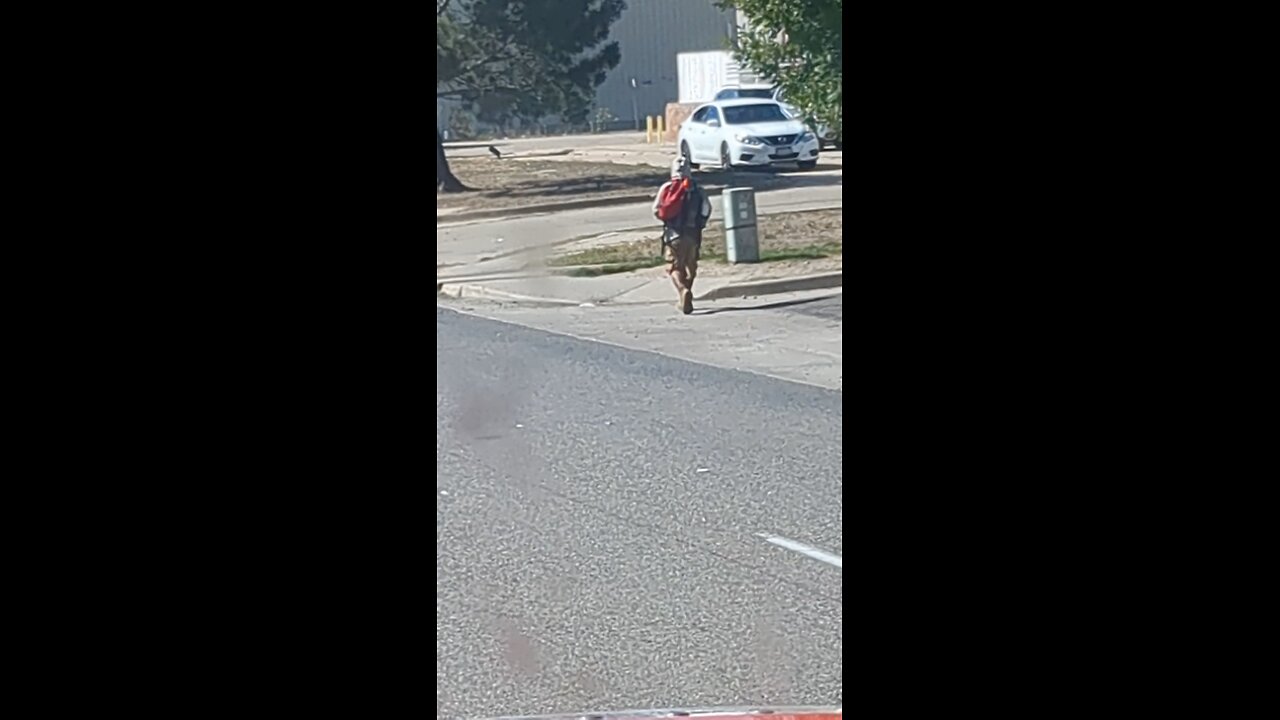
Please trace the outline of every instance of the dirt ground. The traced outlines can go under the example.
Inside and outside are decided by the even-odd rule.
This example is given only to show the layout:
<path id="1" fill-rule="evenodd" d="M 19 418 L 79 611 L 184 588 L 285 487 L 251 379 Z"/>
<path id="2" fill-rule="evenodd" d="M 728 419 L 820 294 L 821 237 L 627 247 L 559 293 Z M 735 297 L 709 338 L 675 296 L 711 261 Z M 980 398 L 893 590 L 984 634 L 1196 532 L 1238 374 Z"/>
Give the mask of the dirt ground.
<path id="1" fill-rule="evenodd" d="M 450 159 L 450 167 L 461 182 L 477 190 L 463 193 L 437 193 L 437 209 L 454 211 L 467 209 L 515 207 L 576 200 L 645 194 L 651 197 L 668 177 L 663 169 L 647 165 L 581 162 L 564 160 L 521 160 L 513 158 L 460 157 Z M 696 177 L 704 189 L 714 191 L 731 185 L 770 189 L 804 184 L 804 175 L 781 176 L 769 170 L 740 170 L 729 172 L 699 172 Z"/>
<path id="2" fill-rule="evenodd" d="M 832 209 L 763 215 L 758 218 L 759 246 L 763 263 L 817 261 L 842 255 L 842 209 Z M 548 260 L 548 265 L 562 267 L 578 265 L 624 264 L 632 266 L 660 265 L 659 231 L 656 227 L 653 232 L 636 239 L 634 233 L 618 236 L 618 242 L 605 244 L 596 240 L 586 247 L 578 243 L 564 247 L 562 253 Z M 707 262 L 724 261 L 724 234 L 722 221 L 713 220 L 704 232 L 701 256 Z"/>
<path id="3" fill-rule="evenodd" d="M 820 248 L 835 253 L 842 253 L 842 209 L 832 209 L 762 215 L 757 218 L 759 247 L 762 255 L 772 251 L 795 250 L 806 248 Z M 704 231 L 702 253 L 704 257 L 720 257 L 724 255 L 724 228 L 721 220 L 712 220 Z"/>
<path id="4" fill-rule="evenodd" d="M 665 172 L 650 166 L 565 161 L 500 159 L 491 158 L 458 158 L 450 160 L 450 166 L 458 180 L 477 191 L 460 193 L 437 193 L 437 209 L 512 207 L 516 206 L 653 192 L 665 181 Z"/>

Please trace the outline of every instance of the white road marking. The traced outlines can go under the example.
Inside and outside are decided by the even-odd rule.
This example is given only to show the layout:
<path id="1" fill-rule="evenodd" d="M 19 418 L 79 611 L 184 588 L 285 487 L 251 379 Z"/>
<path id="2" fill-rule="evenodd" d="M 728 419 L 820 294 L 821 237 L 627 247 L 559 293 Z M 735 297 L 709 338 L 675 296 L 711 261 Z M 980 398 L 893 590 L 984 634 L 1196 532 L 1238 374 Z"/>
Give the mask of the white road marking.
<path id="1" fill-rule="evenodd" d="M 806 544 L 783 537 L 770 535 L 763 533 L 756 533 L 760 537 L 770 543 L 842 569 L 842 558 L 838 556 Z"/>

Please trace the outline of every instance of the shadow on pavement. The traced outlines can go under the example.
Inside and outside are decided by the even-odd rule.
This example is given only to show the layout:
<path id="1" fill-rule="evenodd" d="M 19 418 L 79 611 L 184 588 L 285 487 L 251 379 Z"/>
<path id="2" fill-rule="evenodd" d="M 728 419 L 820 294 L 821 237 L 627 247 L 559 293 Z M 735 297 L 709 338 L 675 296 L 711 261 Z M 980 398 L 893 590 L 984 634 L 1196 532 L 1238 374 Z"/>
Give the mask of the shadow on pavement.
<path id="1" fill-rule="evenodd" d="M 843 293 L 831 293 L 816 297 L 793 300 L 789 300 L 749 306 L 740 306 L 706 309 L 695 309 L 692 315 L 709 315 L 730 312 L 764 310 L 771 310 L 804 305 L 840 296 Z"/>

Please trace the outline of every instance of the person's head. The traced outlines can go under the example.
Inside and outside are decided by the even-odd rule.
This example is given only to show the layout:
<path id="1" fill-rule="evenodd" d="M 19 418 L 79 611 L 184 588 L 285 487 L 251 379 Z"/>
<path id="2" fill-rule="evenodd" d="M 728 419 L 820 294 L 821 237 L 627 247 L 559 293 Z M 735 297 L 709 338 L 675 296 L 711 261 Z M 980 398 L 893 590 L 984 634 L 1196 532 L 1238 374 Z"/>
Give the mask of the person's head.
<path id="1" fill-rule="evenodd" d="M 682 155 L 678 155 L 673 161 L 671 167 L 671 178 L 689 178 L 691 174 L 688 159 Z"/>

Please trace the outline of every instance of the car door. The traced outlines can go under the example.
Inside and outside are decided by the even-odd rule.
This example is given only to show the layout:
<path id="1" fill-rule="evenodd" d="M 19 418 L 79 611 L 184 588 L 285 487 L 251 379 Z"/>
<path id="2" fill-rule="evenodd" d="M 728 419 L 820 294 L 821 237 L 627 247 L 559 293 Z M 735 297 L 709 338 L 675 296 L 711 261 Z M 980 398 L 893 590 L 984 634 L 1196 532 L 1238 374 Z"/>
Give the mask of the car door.
<path id="1" fill-rule="evenodd" d="M 703 120 L 707 118 L 707 105 L 703 105 L 693 113 L 681 128 L 681 139 L 689 144 L 689 159 L 696 163 L 702 154 L 698 151 L 699 143 L 699 138 L 704 130 Z"/>
<path id="2" fill-rule="evenodd" d="M 718 110 L 715 106 L 707 106 L 699 137 L 699 148 L 694 152 L 702 159 L 697 162 L 719 163 L 719 150 L 721 138 L 721 126 L 723 121 Z"/>

